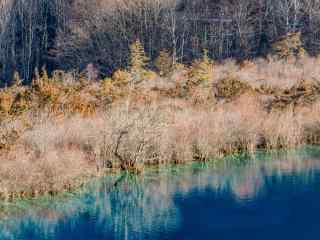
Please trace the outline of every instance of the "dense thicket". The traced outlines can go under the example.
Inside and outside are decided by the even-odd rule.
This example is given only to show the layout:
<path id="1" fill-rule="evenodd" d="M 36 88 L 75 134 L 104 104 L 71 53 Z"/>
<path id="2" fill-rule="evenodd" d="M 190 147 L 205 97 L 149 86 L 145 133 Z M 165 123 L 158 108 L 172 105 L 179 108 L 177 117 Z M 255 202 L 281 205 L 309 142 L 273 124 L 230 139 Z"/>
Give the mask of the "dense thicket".
<path id="1" fill-rule="evenodd" d="M 30 80 L 35 69 L 45 66 L 49 71 L 56 68 L 71 69 L 83 69 L 91 62 L 97 69 L 101 75 L 108 75 L 116 68 L 126 66 L 128 62 L 129 45 L 136 39 L 140 39 L 144 46 L 147 54 L 151 59 L 158 55 L 161 49 L 168 49 L 172 53 L 173 61 L 179 61 L 188 62 L 192 59 L 199 56 L 204 48 L 209 49 L 209 55 L 217 60 L 232 57 L 242 59 L 266 54 L 272 42 L 289 32 L 302 32 L 304 47 L 311 54 L 316 54 L 319 49 L 320 17 L 320 0 L 89 0 L 0 0 L 0 79 L 3 85 L 8 84 L 14 71 L 18 71 L 27 84 Z"/>

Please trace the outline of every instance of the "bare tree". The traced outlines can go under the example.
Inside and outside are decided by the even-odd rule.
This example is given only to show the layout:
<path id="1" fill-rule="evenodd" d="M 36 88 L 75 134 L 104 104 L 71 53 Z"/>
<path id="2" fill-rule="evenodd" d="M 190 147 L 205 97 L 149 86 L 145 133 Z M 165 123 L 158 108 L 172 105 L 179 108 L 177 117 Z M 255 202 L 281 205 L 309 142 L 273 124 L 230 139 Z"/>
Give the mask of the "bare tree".
<path id="1" fill-rule="evenodd" d="M 100 75 L 110 75 L 116 68 L 128 66 L 129 45 L 138 39 L 142 42 L 148 56 L 153 60 L 163 48 L 171 50 L 174 62 L 181 61 L 187 63 L 200 56 L 204 48 L 208 49 L 211 56 L 217 59 L 232 57 L 243 59 L 257 56 L 264 53 L 267 46 L 289 32 L 302 32 L 303 43 L 309 53 L 316 54 L 320 49 L 320 0 L 181 0 L 29 0 L 0 0 L 0 80 L 3 85 L 9 83 L 13 73 L 16 69 L 27 84 L 31 79 L 35 68 L 47 67 L 49 72 L 57 68 L 84 70 L 89 63 L 97 68 Z"/>

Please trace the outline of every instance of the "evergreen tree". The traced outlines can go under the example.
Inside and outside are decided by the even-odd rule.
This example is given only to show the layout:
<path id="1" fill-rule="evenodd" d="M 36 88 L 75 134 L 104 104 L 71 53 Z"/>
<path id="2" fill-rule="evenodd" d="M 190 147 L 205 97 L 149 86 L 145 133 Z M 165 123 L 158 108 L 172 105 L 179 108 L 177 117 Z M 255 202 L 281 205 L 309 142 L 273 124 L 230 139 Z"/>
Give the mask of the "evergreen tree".
<path id="1" fill-rule="evenodd" d="M 158 70 L 160 74 L 160 76 L 166 75 L 170 73 L 173 69 L 173 62 L 172 57 L 169 51 L 165 49 L 165 50 L 160 51 L 160 53 L 158 57 L 155 61 L 155 66 Z"/>
<path id="2" fill-rule="evenodd" d="M 133 80 L 136 81 L 141 80 L 141 78 L 148 64 L 149 59 L 146 55 L 143 47 L 140 41 L 141 40 L 137 40 L 132 44 L 130 46 L 130 72 L 132 75 Z"/>
<path id="3" fill-rule="evenodd" d="M 204 51 L 203 57 L 200 59 L 196 60 L 193 62 L 189 72 L 190 78 L 190 83 L 194 84 L 192 85 L 197 85 L 203 82 L 208 82 L 213 76 L 213 63 L 211 59 L 209 58 L 208 51 L 206 48 Z"/>
<path id="4" fill-rule="evenodd" d="M 288 60 L 289 61 L 295 60 L 297 58 L 302 57 L 305 53 L 305 52 L 301 38 L 301 34 L 302 33 L 299 32 L 295 33 L 289 33 L 271 46 L 274 52 L 279 58 Z"/>

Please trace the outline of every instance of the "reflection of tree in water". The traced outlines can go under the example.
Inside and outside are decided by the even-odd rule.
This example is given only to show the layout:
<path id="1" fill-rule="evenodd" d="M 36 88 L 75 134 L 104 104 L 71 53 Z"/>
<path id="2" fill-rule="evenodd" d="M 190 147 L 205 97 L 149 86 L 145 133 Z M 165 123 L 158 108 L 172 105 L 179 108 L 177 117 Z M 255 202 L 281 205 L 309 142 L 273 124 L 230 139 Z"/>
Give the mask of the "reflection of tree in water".
<path id="1" fill-rule="evenodd" d="M 167 168 L 149 170 L 140 176 L 133 176 L 129 174 L 125 174 L 119 178 L 119 176 L 109 177 L 92 184 L 80 193 L 62 200 L 57 199 L 41 204 L 37 202 L 26 203 L 20 216 L 3 221 L 0 225 L 0 239 L 15 239 L 25 231 L 31 229 L 37 236 L 45 236 L 49 239 L 53 239 L 55 235 L 63 226 L 67 226 L 71 231 L 77 231 L 77 227 L 84 223 L 93 225 L 96 232 L 104 232 L 116 239 L 139 239 L 151 232 L 159 234 L 169 229 L 173 230 L 180 225 L 179 206 L 175 206 L 175 196 L 180 196 L 188 198 L 190 192 L 197 191 L 211 190 L 217 194 L 232 192 L 237 201 L 253 200 L 264 192 L 265 183 L 269 177 L 275 178 L 280 182 L 286 178 L 294 182 L 308 183 L 312 180 L 315 172 L 319 172 L 320 164 L 320 154 L 313 150 L 295 152 L 288 154 L 258 154 L 256 158 L 236 166 L 232 161 L 225 161 L 217 163 L 195 163 Z M 84 220 L 84 216 L 90 217 Z"/>
<path id="2" fill-rule="evenodd" d="M 159 226 L 164 229 L 171 228 L 177 225 L 178 213 L 172 201 L 174 192 L 170 191 L 168 188 L 168 183 L 156 178 L 148 178 L 130 175 L 127 175 L 115 189 L 106 194 L 100 191 L 100 194 L 97 206 L 102 207 L 98 212 L 98 216 L 102 217 L 100 221 L 108 225 L 109 231 L 113 231 L 116 239 L 129 239 L 129 232 L 137 234 L 150 232 L 154 230 L 155 226 Z"/>
<path id="3" fill-rule="evenodd" d="M 0 239 L 15 239 L 27 229 L 31 229 L 38 236 L 45 236 L 49 239 L 54 238 L 54 232 L 59 230 L 60 227 L 65 224 L 70 225 L 70 229 L 75 231 L 79 225 L 84 214 L 88 215 L 95 220 L 87 224 L 94 224 L 97 231 L 103 231 L 107 232 L 116 239 L 126 239 L 130 238 L 129 233 L 133 233 L 137 234 L 150 232 L 156 226 L 163 229 L 173 228 L 178 222 L 178 212 L 174 206 L 173 201 L 173 191 L 169 189 L 169 181 L 163 181 L 163 178 L 148 178 L 130 175 L 121 178 L 116 187 L 110 186 L 110 180 L 101 181 L 91 186 L 89 191 L 81 194 L 65 202 L 60 202 L 56 204 L 48 204 L 48 206 L 42 208 L 38 207 L 31 208 L 29 212 L 27 209 L 22 218 L 18 216 L 14 219 L 4 221 L 0 226 Z"/>

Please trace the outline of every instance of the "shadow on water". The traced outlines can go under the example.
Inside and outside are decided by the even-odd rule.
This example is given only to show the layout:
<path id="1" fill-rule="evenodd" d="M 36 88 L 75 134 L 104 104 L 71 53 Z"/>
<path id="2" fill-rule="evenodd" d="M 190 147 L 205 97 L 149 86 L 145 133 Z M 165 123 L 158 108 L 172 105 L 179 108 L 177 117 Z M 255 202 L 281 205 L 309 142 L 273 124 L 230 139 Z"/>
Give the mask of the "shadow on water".
<path id="1" fill-rule="evenodd" d="M 247 239 L 268 239 L 272 238 L 309 239 L 320 234 L 320 221 L 316 220 L 320 213 L 320 192 L 317 187 L 320 182 L 320 148 L 308 147 L 298 151 L 266 153 L 260 152 L 253 156 L 247 156 L 236 159 L 230 158 L 202 163 L 191 163 L 183 165 L 148 169 L 144 174 L 139 176 L 128 174 L 111 176 L 97 180 L 75 193 L 62 195 L 54 198 L 20 202 L 10 206 L 2 205 L 3 210 L 10 209 L 12 213 L 0 221 L 0 239 L 156 239 L 213 239 L 232 239 L 245 237 Z"/>

